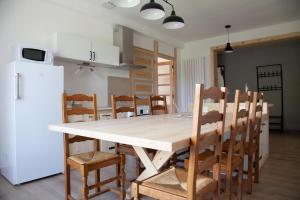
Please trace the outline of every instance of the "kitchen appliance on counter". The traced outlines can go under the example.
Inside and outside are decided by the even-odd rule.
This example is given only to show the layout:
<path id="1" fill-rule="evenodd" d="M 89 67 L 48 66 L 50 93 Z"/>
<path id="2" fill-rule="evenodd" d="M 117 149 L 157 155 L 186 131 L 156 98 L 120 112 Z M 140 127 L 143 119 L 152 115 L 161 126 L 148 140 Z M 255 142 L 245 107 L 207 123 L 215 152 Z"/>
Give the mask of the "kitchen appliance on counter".
<path id="1" fill-rule="evenodd" d="M 19 184 L 52 175 L 63 172 L 63 140 L 62 135 L 53 133 L 48 130 L 48 125 L 62 123 L 61 102 L 61 97 L 64 87 L 64 70 L 62 66 L 57 66 L 27 62 L 15 61 L 4 67 L 2 73 L 5 80 L 4 84 L 1 89 L 3 97 L 3 102 L 0 106 L 1 112 L 0 124 L 1 138 L 0 142 L 1 174 L 14 185 Z"/>

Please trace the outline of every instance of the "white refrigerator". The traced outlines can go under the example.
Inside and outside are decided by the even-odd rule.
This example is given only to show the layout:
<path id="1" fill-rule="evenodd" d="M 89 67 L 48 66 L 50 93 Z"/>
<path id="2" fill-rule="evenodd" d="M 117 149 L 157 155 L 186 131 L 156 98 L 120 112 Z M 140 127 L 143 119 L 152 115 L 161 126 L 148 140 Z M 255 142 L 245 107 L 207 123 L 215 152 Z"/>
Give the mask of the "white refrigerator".
<path id="1" fill-rule="evenodd" d="M 62 123 L 62 117 L 61 104 L 64 85 L 64 71 L 63 66 L 57 66 L 16 61 L 11 63 L 5 67 L 4 71 L 1 71 L 4 79 L 3 85 L 1 87 L 2 95 L 0 126 L 1 133 L 0 142 L 1 174 L 14 185 L 19 184 L 41 178 L 63 172 L 63 135 L 48 131 L 48 125 L 53 124 Z"/>

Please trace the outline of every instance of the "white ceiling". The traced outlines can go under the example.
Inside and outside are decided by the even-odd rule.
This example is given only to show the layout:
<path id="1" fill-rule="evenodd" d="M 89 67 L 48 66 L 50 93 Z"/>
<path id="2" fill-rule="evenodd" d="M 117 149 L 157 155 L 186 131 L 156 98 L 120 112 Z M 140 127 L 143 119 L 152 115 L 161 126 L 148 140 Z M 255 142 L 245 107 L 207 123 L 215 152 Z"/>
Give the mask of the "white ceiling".
<path id="1" fill-rule="evenodd" d="M 149 27 L 154 30 L 183 42 L 193 41 L 225 34 L 224 24 L 232 24 L 232 32 L 237 32 L 260 27 L 287 22 L 300 19 L 300 0 L 170 0 L 170 2 L 174 4 L 176 13 L 184 18 L 186 25 L 183 29 L 177 30 L 166 30 L 161 25 L 163 19 L 155 21 L 149 21 L 145 20 L 139 16 L 139 10 L 143 4 L 149 2 L 149 0 L 141 0 L 141 2 L 138 6 L 131 8 L 114 8 L 108 11 L 114 14 L 136 22 L 137 23 Z M 170 7 L 160 0 L 155 1 L 162 4 L 169 14 L 170 12 Z M 109 0 L 98 0 L 102 3 Z"/>

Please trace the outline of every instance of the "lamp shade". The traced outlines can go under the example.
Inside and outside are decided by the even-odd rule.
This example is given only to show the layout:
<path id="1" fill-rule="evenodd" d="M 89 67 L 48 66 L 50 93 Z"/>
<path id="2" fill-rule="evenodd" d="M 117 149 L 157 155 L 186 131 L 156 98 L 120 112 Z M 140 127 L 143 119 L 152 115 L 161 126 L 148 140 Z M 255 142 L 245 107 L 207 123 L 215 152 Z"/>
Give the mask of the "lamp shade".
<path id="1" fill-rule="evenodd" d="M 150 20 L 156 20 L 161 18 L 165 16 L 165 12 L 163 7 L 159 4 L 154 1 L 155 0 L 150 0 L 150 2 L 142 6 L 141 10 L 140 11 L 141 16 L 145 19 Z"/>
<path id="2" fill-rule="evenodd" d="M 163 26 L 167 29 L 178 29 L 184 27 L 185 25 L 184 21 L 182 17 L 176 15 L 174 10 L 173 10 L 170 16 L 164 19 L 163 24 Z"/>
<path id="3" fill-rule="evenodd" d="M 111 1 L 115 6 L 125 8 L 133 7 L 139 4 L 140 2 L 140 0 L 111 0 Z"/>
<path id="4" fill-rule="evenodd" d="M 226 53 L 233 53 L 234 50 L 233 49 L 230 44 L 231 43 L 227 43 L 225 48 L 224 51 Z"/>

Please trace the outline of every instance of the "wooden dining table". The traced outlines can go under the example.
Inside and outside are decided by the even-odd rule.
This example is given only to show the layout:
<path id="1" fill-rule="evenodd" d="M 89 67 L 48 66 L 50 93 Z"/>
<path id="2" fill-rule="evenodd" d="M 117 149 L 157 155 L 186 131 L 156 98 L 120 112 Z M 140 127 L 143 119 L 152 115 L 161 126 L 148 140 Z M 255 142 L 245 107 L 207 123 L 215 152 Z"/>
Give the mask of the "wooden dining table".
<path id="1" fill-rule="evenodd" d="M 192 130 L 192 116 L 188 114 L 164 114 L 162 115 L 152 115 L 136 117 L 116 119 L 82 122 L 58 124 L 54 125 L 49 125 L 50 130 L 62 133 L 77 135 L 124 144 L 132 145 L 144 166 L 145 170 L 138 176 L 136 180 L 141 181 L 158 173 L 163 166 L 176 151 L 189 147 Z M 225 132 L 229 132 L 231 126 L 232 112 L 228 111 L 227 110 L 225 124 Z M 206 134 L 215 128 L 215 124 L 209 124 L 202 126 L 201 134 Z M 145 151 L 148 148 L 157 150 L 153 158 Z M 267 113 L 263 111 L 263 121 L 266 120 Z"/>

